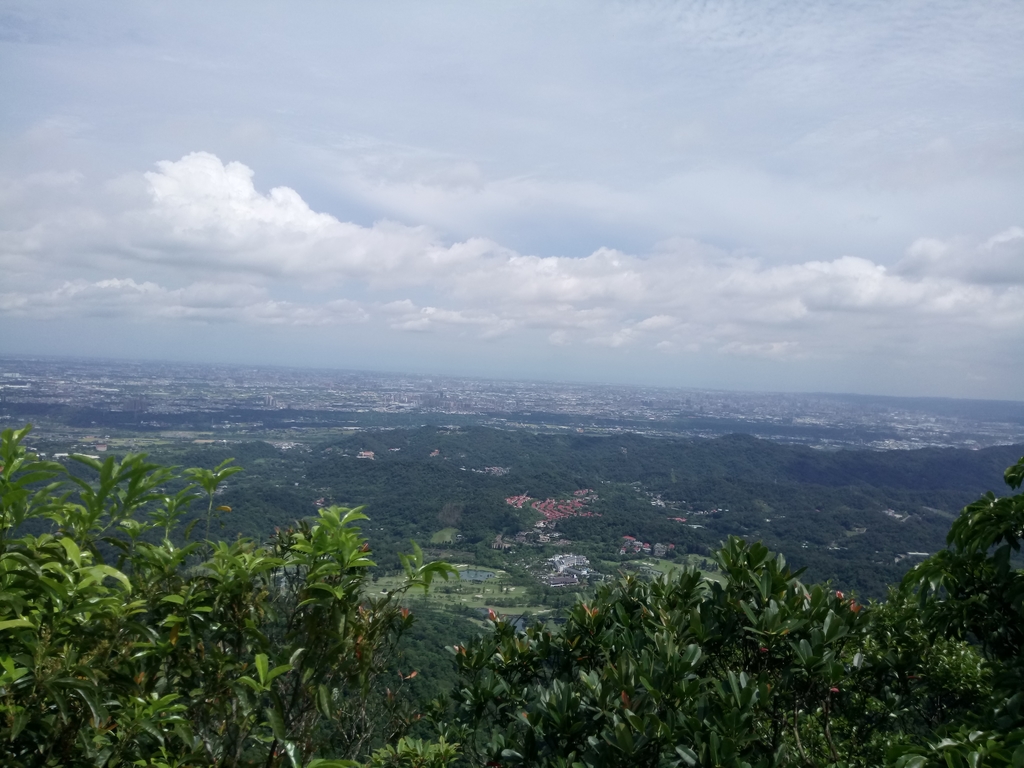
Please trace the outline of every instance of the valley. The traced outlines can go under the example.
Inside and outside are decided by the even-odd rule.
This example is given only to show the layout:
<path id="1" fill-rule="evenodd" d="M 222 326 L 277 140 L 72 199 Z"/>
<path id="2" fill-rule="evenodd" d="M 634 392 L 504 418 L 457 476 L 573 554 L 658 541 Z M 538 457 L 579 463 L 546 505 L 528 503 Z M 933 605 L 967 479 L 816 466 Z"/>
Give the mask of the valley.
<path id="1" fill-rule="evenodd" d="M 730 535 L 763 542 L 815 581 L 826 580 L 865 597 L 879 597 L 918 559 L 943 547 L 949 524 L 960 508 L 986 490 L 1000 487 L 1002 469 L 1024 453 L 1022 446 L 995 446 L 978 450 L 930 448 L 911 451 L 817 450 L 737 434 L 708 439 L 658 438 L 625 433 L 612 436 L 543 433 L 478 426 L 424 426 L 412 428 L 344 430 L 312 440 L 252 440 L 243 435 L 215 441 L 184 435 L 145 443 L 127 434 L 102 446 L 110 456 L 133 446 L 168 464 L 211 467 L 230 457 L 246 470 L 228 481 L 219 499 L 232 510 L 218 520 L 220 536 L 261 538 L 328 505 L 363 506 L 379 579 L 398 573 L 398 555 L 416 541 L 430 557 L 502 574 L 487 590 L 449 586 L 434 599 L 448 609 L 471 615 L 479 608 L 537 613 L 562 608 L 595 583 L 656 562 L 672 566 L 705 559 Z M 43 429 L 32 435 L 36 448 L 54 457 L 83 449 Z M 584 557 L 587 567 L 556 569 L 549 561 L 558 554 Z"/>

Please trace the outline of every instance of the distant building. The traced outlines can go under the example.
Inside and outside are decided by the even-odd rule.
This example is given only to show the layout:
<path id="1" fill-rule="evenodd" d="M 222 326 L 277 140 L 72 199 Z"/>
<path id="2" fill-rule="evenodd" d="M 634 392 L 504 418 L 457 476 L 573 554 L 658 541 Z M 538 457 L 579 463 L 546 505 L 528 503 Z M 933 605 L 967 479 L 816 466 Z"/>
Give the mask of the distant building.
<path id="1" fill-rule="evenodd" d="M 659 557 L 664 557 L 667 552 L 667 546 L 661 543 L 655 543 L 653 548 L 653 552 L 654 556 Z"/>
<path id="2" fill-rule="evenodd" d="M 588 558 L 584 556 L 568 553 L 554 556 L 548 560 L 554 569 L 560 573 L 569 568 L 576 568 L 582 566 L 589 566 L 590 563 Z"/>
<path id="3" fill-rule="evenodd" d="M 547 582 L 548 586 L 552 587 L 577 586 L 579 582 L 577 576 L 570 576 L 556 575 L 548 577 Z"/>
<path id="4" fill-rule="evenodd" d="M 356 458 L 360 459 L 364 459 L 375 460 L 375 455 L 374 451 L 363 450 L 363 451 L 358 452 Z"/>

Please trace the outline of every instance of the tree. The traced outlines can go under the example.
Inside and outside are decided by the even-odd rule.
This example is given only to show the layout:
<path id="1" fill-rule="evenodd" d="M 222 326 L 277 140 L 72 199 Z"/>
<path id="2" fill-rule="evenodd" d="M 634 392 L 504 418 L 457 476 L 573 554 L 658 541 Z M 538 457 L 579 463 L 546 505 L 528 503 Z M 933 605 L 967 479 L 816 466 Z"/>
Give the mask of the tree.
<path id="1" fill-rule="evenodd" d="M 929 637 L 925 615 L 907 593 L 894 590 L 885 604 L 865 605 L 825 585 L 805 586 L 780 556 L 731 536 L 716 556 L 721 579 L 710 582 L 693 569 L 647 583 L 632 576 L 599 588 L 593 600 L 576 604 L 560 633 L 537 625 L 522 633 L 495 617 L 490 634 L 454 650 L 461 679 L 447 704 L 438 703 L 434 716 L 446 738 L 461 742 L 471 764 L 609 768 L 621 766 L 875 766 L 896 761 L 912 766 L 945 721 L 966 722 L 972 710 L 992 696 L 992 677 L 977 649 L 962 639 Z"/>
<path id="2" fill-rule="evenodd" d="M 401 736 L 412 715 L 399 691 L 385 686 L 380 677 L 399 637 L 414 620 L 399 598 L 454 570 L 442 563 L 424 563 L 420 549 L 402 558 L 407 578 L 381 597 L 364 590 L 371 554 L 355 523 L 366 519 L 359 509 L 331 507 L 260 544 L 253 540 L 189 542 L 178 528 L 194 501 L 206 496 L 206 517 L 232 510 L 213 506 L 217 487 L 235 468 L 178 471 L 147 462 L 140 453 L 101 462 L 81 456 L 72 457 L 95 477 L 78 478 L 59 463 L 39 461 L 21 446 L 29 428 L 3 431 L 0 447 L 0 745 L 7 766 L 321 766 L 339 766 Z M 415 756 L 414 742 L 402 742 L 398 755 Z"/>
<path id="3" fill-rule="evenodd" d="M 1019 555 L 1024 534 L 1024 493 L 999 498 L 990 492 L 963 509 L 947 536 L 947 548 L 917 566 L 904 578 L 904 590 L 916 591 L 925 627 L 933 639 L 966 639 L 980 650 L 992 682 L 991 699 L 960 721 L 938 729 L 934 738 L 924 746 L 906 750 L 901 759 L 901 767 L 918 768 L 925 766 L 1024 765 L 1024 569 L 1013 567 L 1014 556 Z M 1024 457 L 1005 471 L 1004 480 L 1011 490 L 1019 490 L 1024 480 Z"/>

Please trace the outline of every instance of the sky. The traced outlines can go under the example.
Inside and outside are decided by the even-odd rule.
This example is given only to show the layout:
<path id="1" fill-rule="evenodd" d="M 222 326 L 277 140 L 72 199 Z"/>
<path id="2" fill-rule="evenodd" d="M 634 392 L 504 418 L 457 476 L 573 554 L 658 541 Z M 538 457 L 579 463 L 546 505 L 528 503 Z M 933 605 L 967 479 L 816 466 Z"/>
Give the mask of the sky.
<path id="1" fill-rule="evenodd" d="M 727 389 L 1024 399 L 1024 4 L 1017 2 L 514 2 L 59 2 L 6 0 L 0 17 L 0 354 L 64 355 L 259 364 Z"/>

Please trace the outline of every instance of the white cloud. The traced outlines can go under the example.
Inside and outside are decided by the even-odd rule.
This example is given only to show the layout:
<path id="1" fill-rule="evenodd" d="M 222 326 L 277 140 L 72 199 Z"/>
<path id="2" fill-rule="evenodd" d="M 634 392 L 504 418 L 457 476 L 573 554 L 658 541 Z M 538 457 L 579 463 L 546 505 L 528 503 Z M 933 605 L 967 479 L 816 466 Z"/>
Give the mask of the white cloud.
<path id="1" fill-rule="evenodd" d="M 169 289 L 149 281 L 138 282 L 130 278 L 112 278 L 92 282 L 68 281 L 53 289 L 31 293 L 0 293 L 0 314 L 42 320 L 104 317 L 130 321 L 167 320 L 264 325 L 314 326 L 365 322 L 369 315 L 356 303 L 342 298 L 317 305 L 304 305 L 270 299 L 263 290 L 242 284 L 195 283 L 180 289 Z"/>
<path id="2" fill-rule="evenodd" d="M 911 245 L 905 257 L 897 266 L 897 270 L 908 275 L 942 275 L 969 283 L 983 285 L 1024 285 L 1024 228 L 1013 226 L 997 234 L 980 244 L 976 244 L 962 238 L 950 241 L 933 238 L 920 238 Z"/>
<path id="3" fill-rule="evenodd" d="M 345 278 L 398 281 L 422 279 L 438 269 L 449 269 L 492 247 L 484 241 L 470 241 L 447 247 L 426 227 L 410 227 L 382 220 L 370 228 L 342 221 L 328 214 L 314 212 L 293 188 L 277 187 L 262 195 L 254 188 L 252 170 L 237 161 L 225 164 L 209 153 L 195 152 L 176 162 L 159 162 L 159 171 L 145 173 L 151 205 L 127 214 L 128 225 L 137 233 L 132 252 L 136 258 L 165 264 L 187 262 L 193 269 L 240 270 L 271 278 L 290 278 L 332 282 Z"/>
<path id="4" fill-rule="evenodd" d="M 570 343 L 570 338 L 568 333 L 564 330 L 556 330 L 548 335 L 548 342 L 554 346 L 565 346 Z"/>
<path id="5" fill-rule="evenodd" d="M 777 359 L 798 357 L 799 353 L 799 343 L 791 341 L 780 341 L 760 343 L 745 343 L 734 341 L 722 346 L 719 351 L 727 355 L 750 356 Z"/>
<path id="6" fill-rule="evenodd" d="M 895 267 L 841 254 L 777 265 L 690 240 L 668 240 L 646 255 L 603 247 L 579 258 L 523 254 L 482 238 L 449 243 L 427 228 L 383 221 L 366 227 L 313 209 L 296 190 L 282 186 L 260 193 L 250 167 L 205 153 L 193 153 L 140 176 L 141 188 L 126 182 L 105 196 L 75 175 L 5 186 L 17 206 L 39 209 L 28 226 L 9 226 L 0 240 L 0 264 L 18 267 L 0 298 L 0 316 L 41 319 L 99 317 L 146 321 L 297 327 L 366 325 L 376 329 L 527 345 L 536 337 L 555 347 L 686 354 L 709 349 L 726 356 L 780 361 L 853 359 L 883 350 L 891 356 L 944 346 L 970 349 L 1024 338 L 1024 230 L 1014 225 L 986 239 L 918 239 Z M 72 190 L 73 204 L 61 200 L 51 210 L 28 190 L 40 182 Z"/>
<path id="7" fill-rule="evenodd" d="M 404 300 L 399 302 L 391 302 L 381 307 L 384 312 L 393 316 L 390 322 L 390 328 L 402 331 L 430 331 L 447 328 L 469 328 L 480 338 L 491 338 L 510 330 L 515 326 L 515 322 L 491 313 L 468 310 L 450 310 L 431 306 L 417 307 L 410 301 Z"/>
<path id="8" fill-rule="evenodd" d="M 646 330 L 655 331 L 673 327 L 677 322 L 675 318 L 667 315 L 653 315 L 637 323 L 635 327 L 640 330 Z"/>

